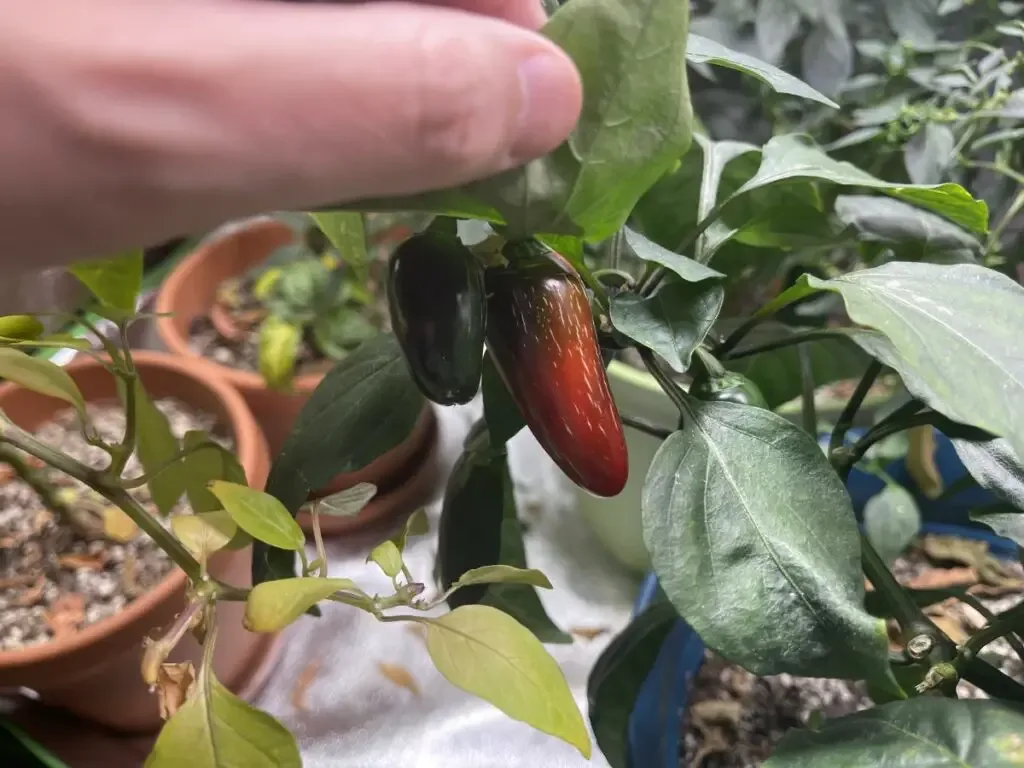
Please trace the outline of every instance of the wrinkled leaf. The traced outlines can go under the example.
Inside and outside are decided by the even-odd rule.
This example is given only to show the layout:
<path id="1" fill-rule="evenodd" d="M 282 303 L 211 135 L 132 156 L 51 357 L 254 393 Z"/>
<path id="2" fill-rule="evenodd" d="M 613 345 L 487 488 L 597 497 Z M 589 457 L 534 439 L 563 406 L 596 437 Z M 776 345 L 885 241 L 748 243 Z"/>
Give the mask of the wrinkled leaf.
<path id="1" fill-rule="evenodd" d="M 750 75 L 763 82 L 779 93 L 801 97 L 838 109 L 838 105 L 830 99 L 795 77 L 769 64 L 754 57 L 734 51 L 708 38 L 690 33 L 686 54 L 689 61 L 696 64 L 712 64 L 727 67 Z"/>
<path id="2" fill-rule="evenodd" d="M 868 500 L 864 510 L 864 524 L 866 536 L 887 565 L 891 565 L 902 553 L 910 542 L 919 533 L 921 522 L 921 516 L 913 496 L 903 487 L 893 484 L 887 484 L 883 490 Z"/>
<path id="3" fill-rule="evenodd" d="M 638 616 L 611 642 L 598 659 L 589 677 L 587 690 L 590 723 L 600 750 L 613 768 L 625 768 L 630 765 L 629 721 L 641 689 L 652 669 L 665 641 L 678 619 L 678 615 L 669 603 L 662 601 L 650 606 Z"/>
<path id="4" fill-rule="evenodd" d="M 302 331 L 300 327 L 275 315 L 270 315 L 260 324 L 259 345 L 259 367 L 260 373 L 269 388 L 284 391 L 289 390 L 294 376 L 295 365 L 300 347 Z"/>
<path id="5" fill-rule="evenodd" d="M 317 514 L 332 516 L 347 517 L 358 515 L 376 495 L 377 491 L 376 485 L 363 482 L 349 488 L 333 494 L 317 501 Z"/>
<path id="6" fill-rule="evenodd" d="M 1024 510 L 1024 465 L 1008 441 L 1001 437 L 983 442 L 974 442 L 956 438 L 952 441 L 958 457 L 979 485 L 1015 507 Z"/>
<path id="7" fill-rule="evenodd" d="M 143 249 L 135 249 L 110 258 L 78 262 L 67 268 L 103 305 L 129 316 L 134 314 L 141 285 L 144 263 Z"/>
<path id="8" fill-rule="evenodd" d="M 9 347 L 0 347 L 0 378 L 13 382 L 24 388 L 43 395 L 59 399 L 72 405 L 84 419 L 85 404 L 82 396 L 72 378 L 59 366 L 48 360 L 31 356 L 25 353 Z"/>
<path id="9" fill-rule="evenodd" d="M 318 602 L 340 591 L 358 589 L 350 579 L 339 578 L 296 577 L 265 582 L 254 587 L 247 597 L 244 624 L 249 631 L 270 633 L 282 630 Z"/>
<path id="10" fill-rule="evenodd" d="M 215 481 L 210 487 L 211 491 L 219 500 L 236 524 L 255 539 L 280 548 L 291 550 L 299 550 L 304 546 L 305 538 L 301 529 L 280 501 L 269 494 L 238 484 L 222 481 Z"/>
<path id="11" fill-rule="evenodd" d="M 591 752 L 589 733 L 560 667 L 533 635 L 513 618 L 496 609 L 481 605 L 471 605 L 458 608 L 427 623 L 427 650 L 439 672 L 453 685 L 489 702 L 509 716 L 568 743 L 589 759 Z"/>
<path id="12" fill-rule="evenodd" d="M 814 439 L 785 419 L 763 409 L 727 403 L 690 401 L 684 429 L 672 434 L 659 449 L 649 469 L 642 497 L 644 540 L 665 593 L 682 616 L 712 649 L 756 674 L 791 674 L 826 677 L 882 678 L 888 675 L 885 627 L 863 611 L 864 592 L 859 537 L 848 494 Z"/>
<path id="13" fill-rule="evenodd" d="M 815 768 L 841 764 L 845 768 L 873 768 L 880 765 L 893 766 L 980 768 L 1024 765 L 1024 747 L 1020 734 L 1024 729 L 1024 714 L 995 701 L 952 699 L 924 696 L 873 708 L 844 717 L 824 720 L 817 729 L 791 729 L 782 738 L 765 768 Z"/>
<path id="14" fill-rule="evenodd" d="M 190 553 L 203 563 L 215 552 L 227 546 L 238 532 L 238 526 L 225 510 L 217 510 L 200 514 L 174 516 L 171 520 L 171 527 L 174 534 Z"/>
<path id="15" fill-rule="evenodd" d="M 651 296 L 644 298 L 636 294 L 620 294 L 612 298 L 610 316 L 613 326 L 624 335 L 656 352 L 676 371 L 682 373 L 689 369 L 692 353 L 704 339 L 721 311 L 725 293 L 724 289 L 718 281 L 687 282 L 675 276 L 669 276 Z"/>
<path id="16" fill-rule="evenodd" d="M 279 499 L 288 511 L 295 514 L 306 501 L 311 491 L 323 487 L 339 474 L 358 471 L 408 439 L 426 402 L 409 375 L 398 344 L 392 334 L 381 333 L 338 363 L 324 378 L 304 406 L 289 436 L 272 466 L 266 486 L 267 492 Z M 253 583 L 293 575 L 294 555 L 256 544 L 253 555 Z"/>
<path id="17" fill-rule="evenodd" d="M 552 586 L 548 579 L 541 571 L 534 569 L 518 568 L 506 565 L 491 565 L 473 569 L 462 574 L 452 587 L 456 588 L 476 584 L 508 583 L 517 584 L 524 584 L 551 590 Z"/>
<path id="18" fill-rule="evenodd" d="M 224 768 L 228 766 L 245 766 L 249 768 L 301 768 L 301 759 L 295 739 L 287 729 L 271 716 L 252 707 L 226 689 L 214 676 L 209 663 L 205 663 L 196 682 L 197 690 L 163 727 L 145 764 L 145 768 L 180 768 L 184 765 L 194 768 Z"/>

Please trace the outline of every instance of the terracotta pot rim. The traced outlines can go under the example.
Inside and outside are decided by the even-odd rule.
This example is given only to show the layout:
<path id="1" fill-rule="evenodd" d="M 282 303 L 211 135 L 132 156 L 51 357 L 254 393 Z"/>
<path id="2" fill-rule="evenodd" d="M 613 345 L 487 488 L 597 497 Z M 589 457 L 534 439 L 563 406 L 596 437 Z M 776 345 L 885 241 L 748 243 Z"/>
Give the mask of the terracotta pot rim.
<path id="1" fill-rule="evenodd" d="M 190 346 L 189 339 L 178 332 L 172 316 L 178 305 L 177 296 L 190 282 L 188 278 L 209 256 L 210 251 L 221 242 L 236 237 L 245 230 L 271 227 L 289 229 L 288 225 L 271 218 L 257 218 L 244 221 L 239 226 L 216 233 L 202 242 L 176 266 L 158 291 L 155 302 L 155 319 L 158 335 L 173 354 L 200 361 L 216 370 L 219 375 L 226 379 L 235 387 L 251 389 L 267 389 L 261 374 L 224 365 L 195 352 Z M 296 376 L 293 382 L 293 391 L 297 394 L 307 394 L 312 392 L 323 377 L 322 372 Z"/>
<path id="2" fill-rule="evenodd" d="M 153 588 L 134 600 L 120 611 L 64 638 L 17 650 L 0 651 L 0 667 L 13 668 L 41 663 L 87 646 L 128 626 L 186 587 L 187 577 L 177 566 L 173 566 L 171 572 Z M 260 462 L 260 440 L 244 439 L 244 434 L 257 435 L 258 431 L 252 416 L 241 395 L 225 382 L 218 381 L 214 375 L 170 354 L 148 350 L 132 350 L 132 358 L 144 374 L 146 369 L 164 369 L 195 380 L 208 390 L 222 403 L 235 440 L 239 461 L 248 472 Z M 79 355 L 63 368 L 70 373 L 79 370 L 99 367 L 99 362 Z M 9 391 L 20 388 L 16 383 L 0 384 L 0 396 Z M 55 410 L 63 406 L 55 401 Z"/>

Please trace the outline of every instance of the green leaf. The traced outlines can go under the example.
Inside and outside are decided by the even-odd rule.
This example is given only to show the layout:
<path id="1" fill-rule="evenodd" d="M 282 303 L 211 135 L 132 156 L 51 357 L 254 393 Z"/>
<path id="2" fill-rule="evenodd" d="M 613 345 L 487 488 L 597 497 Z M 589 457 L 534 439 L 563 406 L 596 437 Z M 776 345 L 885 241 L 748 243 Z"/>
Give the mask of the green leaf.
<path id="1" fill-rule="evenodd" d="M 464 606 L 427 623 L 427 647 L 432 660 L 440 673 L 453 685 L 489 702 L 513 719 L 524 722 L 542 732 L 563 740 L 578 749 L 585 758 L 591 758 L 591 744 L 587 729 L 560 667 L 532 634 L 512 617 L 487 605 Z"/>
<path id="2" fill-rule="evenodd" d="M 890 566 L 903 552 L 914 537 L 918 534 L 921 524 L 921 516 L 913 496 L 901 486 L 889 483 L 880 492 L 867 501 L 864 510 L 865 534 L 883 560 Z"/>
<path id="3" fill-rule="evenodd" d="M 224 481 L 216 481 L 209 487 L 212 494 L 218 498 L 225 509 L 239 526 L 255 539 L 279 548 L 290 550 L 299 550 L 304 546 L 305 538 L 301 529 L 281 502 L 269 494 L 243 485 Z"/>
<path id="4" fill-rule="evenodd" d="M 988 211 L 984 202 L 973 198 L 964 188 L 956 184 L 942 184 L 935 186 L 915 186 L 884 182 L 847 162 L 834 160 L 803 136 L 796 134 L 774 136 L 763 148 L 761 164 L 756 174 L 729 198 L 727 202 L 758 189 L 779 183 L 799 179 L 814 179 L 844 186 L 873 188 L 938 214 L 972 232 L 985 233 L 988 226 Z"/>
<path id="5" fill-rule="evenodd" d="M 409 437 L 422 411 L 425 401 L 409 374 L 397 342 L 391 334 L 381 333 L 338 363 L 323 379 L 302 409 L 289 436 L 272 466 L 266 486 L 267 492 L 279 499 L 288 511 L 295 514 L 306 501 L 311 491 L 323 487 L 339 474 L 358 471 L 397 446 Z M 253 583 L 293 575 L 294 556 L 256 544 L 253 557 Z"/>
<path id="6" fill-rule="evenodd" d="M 959 261 L 974 261 L 981 248 L 981 243 L 973 236 L 955 224 L 935 214 L 891 197 L 862 195 L 839 195 L 834 202 L 834 215 L 841 224 L 853 230 L 861 241 L 897 246 L 913 245 L 918 248 L 922 259 L 935 260 L 935 255 L 941 254 Z M 905 247 L 900 254 L 907 253 Z"/>
<path id="7" fill-rule="evenodd" d="M 921 263 L 893 262 L 874 269 L 853 272 L 827 282 L 806 276 L 798 284 L 808 288 L 830 290 L 841 294 L 852 321 L 873 330 L 855 332 L 852 337 L 863 349 L 898 372 L 910 392 L 950 419 L 1005 437 L 1018 455 L 1024 455 L 1024 411 L 1018 404 L 1024 401 L 1024 359 L 1019 352 L 1018 330 L 1024 327 L 1024 288 L 999 272 L 977 265 L 963 264 L 946 266 Z"/>
<path id="8" fill-rule="evenodd" d="M 854 69 L 854 50 L 847 32 L 840 5 L 841 0 L 828 0 L 821 5 L 824 12 L 814 25 L 810 33 L 803 41 L 801 53 L 801 70 L 811 86 L 826 94 L 838 97 L 852 74 Z"/>
<path id="9" fill-rule="evenodd" d="M 161 514 L 168 515 L 178 502 L 189 486 L 189 472 L 196 464 L 187 465 L 184 461 L 173 461 L 181 452 L 179 441 L 172 432 L 168 419 L 148 396 L 140 379 L 135 380 L 136 444 L 137 455 L 149 479 L 147 485 L 153 502 Z"/>
<path id="10" fill-rule="evenodd" d="M 992 440 L 981 442 L 974 442 L 962 439 L 952 439 L 958 457 L 979 485 L 1015 507 L 1024 510 L 1024 465 L 1008 441 L 1000 437 Z"/>
<path id="11" fill-rule="evenodd" d="M 848 494 L 814 439 L 797 426 L 764 409 L 734 404 L 690 401 L 685 426 L 662 443 L 650 467 L 642 496 L 644 540 L 660 583 L 671 602 L 711 648 L 757 675 L 787 673 L 817 677 L 877 678 L 888 675 L 886 628 L 863 610 L 864 592 L 858 531 Z"/>
<path id="12" fill-rule="evenodd" d="M 72 405 L 83 419 L 85 418 L 85 402 L 73 379 L 59 366 L 48 360 L 38 358 L 9 347 L 0 347 L 0 378 L 13 382 L 26 389 L 42 395 L 62 400 Z"/>
<path id="13" fill-rule="evenodd" d="M 655 663 L 665 641 L 679 617 L 669 603 L 662 601 L 654 604 L 640 614 L 611 642 L 598 659 L 589 677 L 587 690 L 590 723 L 601 752 L 613 768 L 626 768 L 630 765 L 629 732 L 629 721 L 641 689 Z"/>
<path id="14" fill-rule="evenodd" d="M 190 553 L 202 562 L 206 561 L 211 554 L 226 547 L 238 533 L 238 526 L 224 509 L 201 514 L 177 515 L 171 519 L 171 527 L 174 534 Z"/>
<path id="15" fill-rule="evenodd" d="M 710 39 L 690 33 L 687 51 L 687 57 L 690 62 L 697 64 L 712 64 L 736 70 L 757 78 L 777 92 L 807 99 L 838 109 L 838 105 L 797 78 L 759 59 L 730 49 Z"/>
<path id="16" fill-rule="evenodd" d="M 1024 727 L 1024 714 L 995 701 L 950 699 L 925 696 L 873 708 L 844 717 L 824 720 L 818 729 L 789 730 L 782 738 L 765 768 L 815 768 L 841 765 L 845 768 L 873 768 L 880 765 L 893 766 L 980 768 L 1024 765 L 1024 747 L 1020 735 Z"/>
<path id="17" fill-rule="evenodd" d="M 682 373 L 689 369 L 692 353 L 704 340 L 721 311 L 725 293 L 724 289 L 718 281 L 687 282 L 675 276 L 669 276 L 649 298 L 630 293 L 618 294 L 611 299 L 610 318 L 613 326 L 624 335 L 656 352 L 677 372 Z"/>
<path id="18" fill-rule="evenodd" d="M 422 536 L 429 533 L 429 522 L 425 512 L 422 508 L 416 510 L 409 516 L 401 529 L 390 539 L 396 546 L 400 552 L 404 552 L 409 538 L 417 536 Z"/>
<path id="19" fill-rule="evenodd" d="M 339 578 L 296 577 L 265 582 L 255 586 L 247 596 L 244 623 L 249 631 L 271 633 L 282 630 L 317 603 L 340 591 L 347 590 L 357 590 L 355 583 L 348 579 Z"/>
<path id="20" fill-rule="evenodd" d="M 669 250 L 641 234 L 626 227 L 624 231 L 625 240 L 636 256 L 648 262 L 659 264 L 672 272 L 685 281 L 695 283 L 714 279 L 721 280 L 726 276 L 692 259 Z"/>
<path id="21" fill-rule="evenodd" d="M 224 768 L 228 766 L 245 766 L 249 768 L 301 768 L 301 759 L 295 739 L 284 726 L 268 714 L 253 708 L 225 688 L 214 676 L 209 663 L 204 663 L 196 683 L 198 689 L 163 727 L 145 764 L 145 768 L 179 768 L 184 765 L 194 768 Z"/>
<path id="22" fill-rule="evenodd" d="M 726 141 L 716 142 L 698 134 L 695 139 L 701 150 L 703 157 L 703 168 L 695 222 L 703 221 L 714 208 L 719 196 L 719 186 L 727 165 L 736 158 L 760 151 L 756 146 L 742 142 Z M 709 243 L 708 232 L 700 235 L 695 246 L 695 256 L 699 263 L 706 263 Z"/>
<path id="23" fill-rule="evenodd" d="M 503 446 L 526 426 L 521 413 L 497 370 L 489 351 L 485 355 L 482 369 L 481 386 L 484 414 L 492 445 Z"/>
<path id="24" fill-rule="evenodd" d="M 369 483 L 357 483 L 356 485 L 326 497 L 317 501 L 317 510 L 319 514 L 342 517 L 350 517 L 359 514 L 375 496 L 378 490 L 375 484 Z"/>
<path id="25" fill-rule="evenodd" d="M 903 147 L 904 161 L 908 177 L 914 184 L 936 184 L 946 177 L 950 166 L 956 156 L 956 138 L 949 126 L 927 121 Z"/>
<path id="26" fill-rule="evenodd" d="M 762 392 L 770 409 L 775 409 L 801 395 L 802 388 L 798 345 L 790 345 L 756 355 L 727 361 L 726 366 L 752 380 Z M 837 381 L 860 377 L 867 366 L 871 358 L 845 335 L 839 334 L 832 338 L 804 342 L 799 345 L 808 355 L 814 384 L 818 387 Z M 745 345 L 759 345 L 792 335 L 794 331 L 779 323 L 767 322 L 756 327 L 747 335 Z"/>
<path id="27" fill-rule="evenodd" d="M 260 373 L 269 388 L 282 391 L 289 391 L 292 382 L 302 334 L 302 328 L 275 315 L 270 315 L 260 324 L 259 345 L 259 367 Z"/>
<path id="28" fill-rule="evenodd" d="M 452 588 L 460 588 L 468 585 L 500 583 L 524 584 L 547 589 L 551 589 L 552 585 L 547 577 L 540 570 L 519 568 L 501 564 L 479 567 L 468 571 L 461 575 Z"/>
<path id="29" fill-rule="evenodd" d="M 182 460 L 185 488 L 192 512 L 201 513 L 222 509 L 221 503 L 209 490 L 210 483 L 217 480 L 222 480 L 242 485 L 247 484 L 246 474 L 237 457 L 201 431 L 189 431 L 183 438 L 182 451 L 189 451 L 188 455 Z"/>
<path id="30" fill-rule="evenodd" d="M 365 281 L 368 275 L 369 258 L 367 249 L 365 221 L 363 215 L 359 213 L 342 211 L 327 211 L 309 214 L 337 252 L 343 263 L 351 267 L 360 281 Z"/>
<path id="31" fill-rule="evenodd" d="M 109 258 L 79 262 L 70 266 L 69 271 L 106 307 L 116 310 L 123 315 L 134 315 L 141 286 L 144 262 L 143 249 L 135 249 Z"/>
<path id="32" fill-rule="evenodd" d="M 394 579 L 402 571 L 403 565 L 402 553 L 394 542 L 390 540 L 386 540 L 372 549 L 367 558 L 367 562 L 371 561 L 376 563 L 387 577 Z"/>
<path id="33" fill-rule="evenodd" d="M 984 508 L 972 510 L 970 514 L 971 520 L 989 527 L 992 531 L 1015 542 L 1020 546 L 1024 548 L 1024 513 L 1012 506 L 1005 504 L 997 504 Z"/>
<path id="34" fill-rule="evenodd" d="M 561 6 L 542 31 L 571 56 L 581 75 L 584 96 L 581 115 L 572 136 L 553 152 L 523 166 L 458 189 L 396 199 L 363 201 L 347 207 L 364 210 L 424 210 L 464 218 L 481 218 L 507 225 L 512 236 L 538 234 L 581 235 L 596 243 L 620 229 L 640 196 L 686 152 L 691 140 L 692 118 L 685 55 L 690 4 L 667 0 L 574 0 Z"/>

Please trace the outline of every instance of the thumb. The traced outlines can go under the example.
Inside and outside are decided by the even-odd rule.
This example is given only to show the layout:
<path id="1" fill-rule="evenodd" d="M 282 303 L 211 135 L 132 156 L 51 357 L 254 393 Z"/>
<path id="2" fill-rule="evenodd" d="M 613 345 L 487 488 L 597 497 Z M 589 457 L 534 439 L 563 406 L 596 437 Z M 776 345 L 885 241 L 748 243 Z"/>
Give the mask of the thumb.
<path id="1" fill-rule="evenodd" d="M 208 0 L 201 2 L 98 0 L 38 0 L 8 32 L 8 56 L 27 51 L 33 65 L 8 70 L 31 72 L 39 110 L 60 103 L 49 118 L 61 120 L 63 157 L 52 137 L 33 154 L 23 144 L 5 158 L 0 147 L 0 169 L 18 162 L 30 168 L 40 205 L 58 188 L 74 192 L 76 215 L 91 210 L 88 232 L 75 232 L 76 246 L 100 247 L 107 224 L 145 242 L 248 213 L 410 193 L 459 184 L 519 165 L 558 146 L 578 119 L 582 89 L 573 63 L 557 46 L 536 33 L 504 21 L 457 9 L 392 2 L 331 6 Z M 63 24 L 44 23 L 42 9 L 58 5 Z M 23 204 L 33 197 L 23 184 L 17 191 Z"/>

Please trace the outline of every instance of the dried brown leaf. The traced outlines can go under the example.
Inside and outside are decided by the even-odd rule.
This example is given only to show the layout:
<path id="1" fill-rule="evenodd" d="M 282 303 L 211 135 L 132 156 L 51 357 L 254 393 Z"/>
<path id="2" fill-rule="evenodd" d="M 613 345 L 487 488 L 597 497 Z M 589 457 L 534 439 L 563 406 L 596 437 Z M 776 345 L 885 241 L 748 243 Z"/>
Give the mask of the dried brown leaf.
<path id="1" fill-rule="evenodd" d="M 971 567 L 964 567 L 960 568 L 930 568 L 926 569 L 912 579 L 908 580 L 907 586 L 917 589 L 939 589 L 956 586 L 964 586 L 976 584 L 978 580 L 977 572 Z"/>
<path id="2" fill-rule="evenodd" d="M 302 670 L 297 678 L 292 690 L 290 698 L 293 707 L 298 711 L 304 713 L 308 711 L 306 703 L 306 697 L 309 689 L 315 681 L 322 662 L 318 657 L 310 661 Z"/>
<path id="3" fill-rule="evenodd" d="M 104 559 L 94 555 L 75 553 L 71 553 L 58 556 L 58 565 L 63 568 L 74 569 L 85 568 L 91 570 L 103 570 L 105 563 Z"/>
<path id="4" fill-rule="evenodd" d="M 587 640 L 592 640 L 611 631 L 608 627 L 571 627 L 568 631 L 570 634 Z"/>
<path id="5" fill-rule="evenodd" d="M 186 701 L 193 691 L 195 683 L 195 669 L 190 661 L 178 663 L 162 663 L 157 674 L 156 687 L 161 717 L 166 720 L 173 716 Z"/>
<path id="6" fill-rule="evenodd" d="M 400 665 L 383 662 L 378 662 L 378 668 L 383 675 L 394 684 L 399 686 L 405 688 L 418 697 L 421 693 L 419 687 L 412 675 L 406 668 Z"/>
<path id="7" fill-rule="evenodd" d="M 44 620 L 56 638 L 64 637 L 77 631 L 85 616 L 85 597 L 78 593 L 71 592 L 63 595 L 54 602 L 43 616 Z"/>

